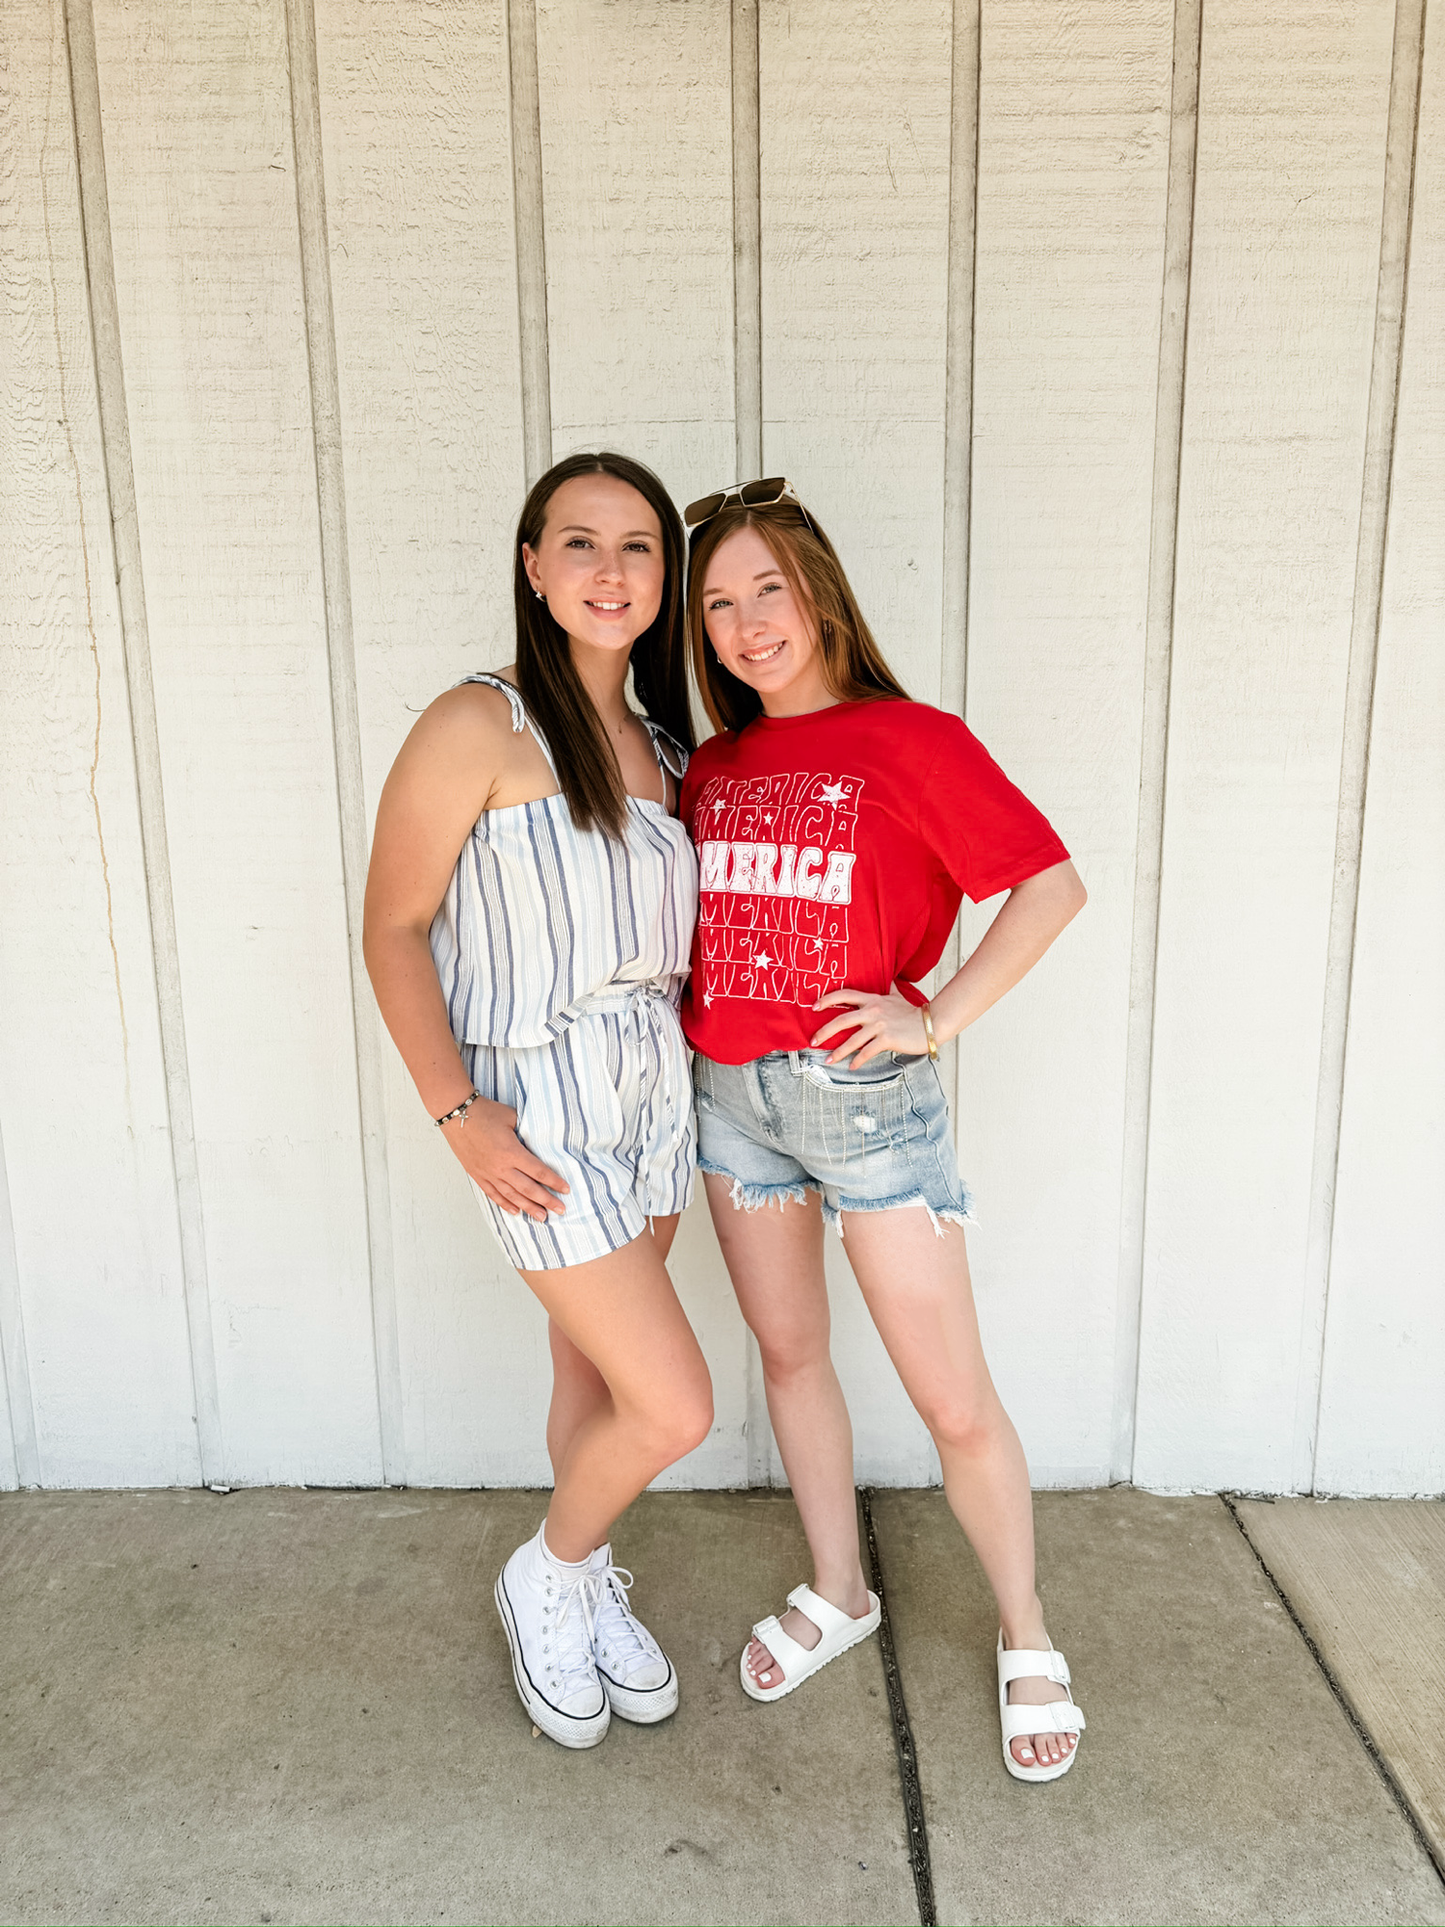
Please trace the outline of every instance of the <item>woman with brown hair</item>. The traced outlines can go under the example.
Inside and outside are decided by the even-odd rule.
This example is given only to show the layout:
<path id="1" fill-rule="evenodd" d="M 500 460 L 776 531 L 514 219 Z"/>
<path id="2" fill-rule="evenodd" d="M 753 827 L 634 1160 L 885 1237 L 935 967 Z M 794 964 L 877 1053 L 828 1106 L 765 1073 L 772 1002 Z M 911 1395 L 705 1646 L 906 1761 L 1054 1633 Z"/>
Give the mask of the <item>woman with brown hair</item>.
<path id="1" fill-rule="evenodd" d="M 640 464 L 606 452 L 557 463 L 527 495 L 515 541 L 516 664 L 497 675 L 476 675 L 430 704 L 404 744 L 381 797 L 366 901 L 365 956 L 382 1014 L 428 1111 L 468 1176 L 493 1232 L 548 1314 L 554 1381 L 546 1435 L 556 1483 L 544 1524 L 507 1562 L 495 1586 L 519 1695 L 536 1726 L 570 1748 L 597 1745 L 613 1712 L 643 1724 L 667 1717 L 679 1698 L 672 1664 L 628 1606 L 629 1575 L 611 1563 L 611 1524 L 655 1476 L 705 1438 L 713 1417 L 708 1369 L 664 1267 L 679 1214 L 691 1198 L 694 1144 L 687 1056 L 676 1013 L 696 912 L 696 857 L 674 810 L 692 739 L 684 663 L 682 524 L 661 482 Z M 641 716 L 626 700 L 629 669 Z"/>
<path id="2" fill-rule="evenodd" d="M 983 1564 L 999 1605 L 998 1667 L 1004 1762 L 1017 1779 L 1052 1780 L 1070 1768 L 1084 1717 L 1069 1696 L 1067 1666 L 1046 1635 L 1035 1583 L 1031 1496 L 1024 1454 L 983 1360 L 962 1231 L 971 1203 L 960 1181 L 936 1062 L 938 1051 L 1024 976 L 1086 898 L 1063 843 L 957 718 L 909 699 L 880 655 L 829 540 L 783 480 L 736 485 L 692 505 L 688 619 L 696 677 L 717 734 L 692 757 L 681 811 L 699 849 L 701 905 L 682 1023 L 695 1052 L 700 1167 L 739 1303 L 759 1345 L 771 1423 L 814 1559 L 814 1583 L 794 1589 L 785 1615 L 761 1620 L 740 1663 L 742 1686 L 754 1700 L 777 1700 L 878 1626 L 879 1602 L 866 1587 L 859 1554 L 849 1416 L 830 1357 L 823 1226 L 835 1224 L 874 1322 L 940 1454 L 946 1498 Z M 978 948 L 930 1003 L 915 986 L 940 958 L 964 895 L 980 899 L 1010 892 Z"/>

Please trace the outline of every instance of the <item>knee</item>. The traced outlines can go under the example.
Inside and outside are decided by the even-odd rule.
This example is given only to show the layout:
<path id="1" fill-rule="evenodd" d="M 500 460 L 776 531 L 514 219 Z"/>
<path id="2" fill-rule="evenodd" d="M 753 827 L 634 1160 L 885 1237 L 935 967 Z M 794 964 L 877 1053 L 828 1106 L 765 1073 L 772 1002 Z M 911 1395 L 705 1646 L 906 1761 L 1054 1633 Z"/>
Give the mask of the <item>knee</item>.
<path id="1" fill-rule="evenodd" d="M 649 1413 L 643 1423 L 646 1453 L 659 1473 L 697 1448 L 708 1437 L 713 1425 L 714 1410 L 710 1382 L 704 1381 L 677 1394 L 665 1404 Z"/>
<path id="2" fill-rule="evenodd" d="M 693 1390 L 674 1415 L 672 1459 L 681 1458 L 702 1444 L 710 1434 L 714 1420 L 714 1404 L 710 1382 L 705 1380 Z"/>
<path id="3" fill-rule="evenodd" d="M 788 1386 L 831 1364 L 827 1332 L 798 1331 L 755 1333 L 765 1379 L 774 1387 L 785 1390 Z"/>
<path id="4" fill-rule="evenodd" d="M 992 1449 L 997 1441 L 997 1414 L 992 1403 L 960 1397 L 948 1397 L 932 1401 L 920 1411 L 928 1430 L 938 1448 L 968 1456 L 978 1456 Z"/>

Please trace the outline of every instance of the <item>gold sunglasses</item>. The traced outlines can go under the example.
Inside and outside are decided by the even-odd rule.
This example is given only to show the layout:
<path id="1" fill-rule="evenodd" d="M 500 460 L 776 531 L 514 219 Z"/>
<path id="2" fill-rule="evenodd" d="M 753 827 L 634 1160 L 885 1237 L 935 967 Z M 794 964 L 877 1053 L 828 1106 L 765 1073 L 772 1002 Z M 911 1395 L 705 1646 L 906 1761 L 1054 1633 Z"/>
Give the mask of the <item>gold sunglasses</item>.
<path id="1" fill-rule="evenodd" d="M 775 477 L 734 484 L 709 494 L 690 504 L 684 512 L 684 522 L 689 531 L 717 515 L 734 498 L 744 509 L 775 505 L 787 499 L 796 507 L 811 531 L 813 524 L 796 493 L 786 478 Z"/>

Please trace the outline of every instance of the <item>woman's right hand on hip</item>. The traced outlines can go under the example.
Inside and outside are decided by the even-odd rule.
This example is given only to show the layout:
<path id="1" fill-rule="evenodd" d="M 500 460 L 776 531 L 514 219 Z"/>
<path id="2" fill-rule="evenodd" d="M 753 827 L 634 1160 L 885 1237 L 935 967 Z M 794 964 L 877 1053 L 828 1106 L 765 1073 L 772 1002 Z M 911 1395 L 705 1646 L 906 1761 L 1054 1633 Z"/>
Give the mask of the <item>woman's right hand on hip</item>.
<path id="1" fill-rule="evenodd" d="M 443 1134 L 466 1172 L 490 1200 L 510 1215 L 526 1215 L 539 1222 L 566 1209 L 557 1193 L 566 1194 L 569 1188 L 563 1179 L 525 1148 L 516 1134 L 518 1114 L 512 1107 L 481 1097 L 472 1103 L 463 1118 L 442 1126 Z"/>

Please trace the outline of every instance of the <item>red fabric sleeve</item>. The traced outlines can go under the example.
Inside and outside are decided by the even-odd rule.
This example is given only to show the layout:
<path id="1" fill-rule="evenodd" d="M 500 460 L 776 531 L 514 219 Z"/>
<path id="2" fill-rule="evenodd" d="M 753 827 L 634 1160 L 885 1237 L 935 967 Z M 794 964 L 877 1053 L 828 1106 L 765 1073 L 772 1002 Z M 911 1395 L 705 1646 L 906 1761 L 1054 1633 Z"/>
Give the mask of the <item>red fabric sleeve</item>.
<path id="1" fill-rule="evenodd" d="M 978 903 L 1068 858 L 1069 853 L 1043 814 L 1017 789 L 960 718 L 945 717 L 937 750 L 920 787 L 916 830 L 965 894 Z"/>

